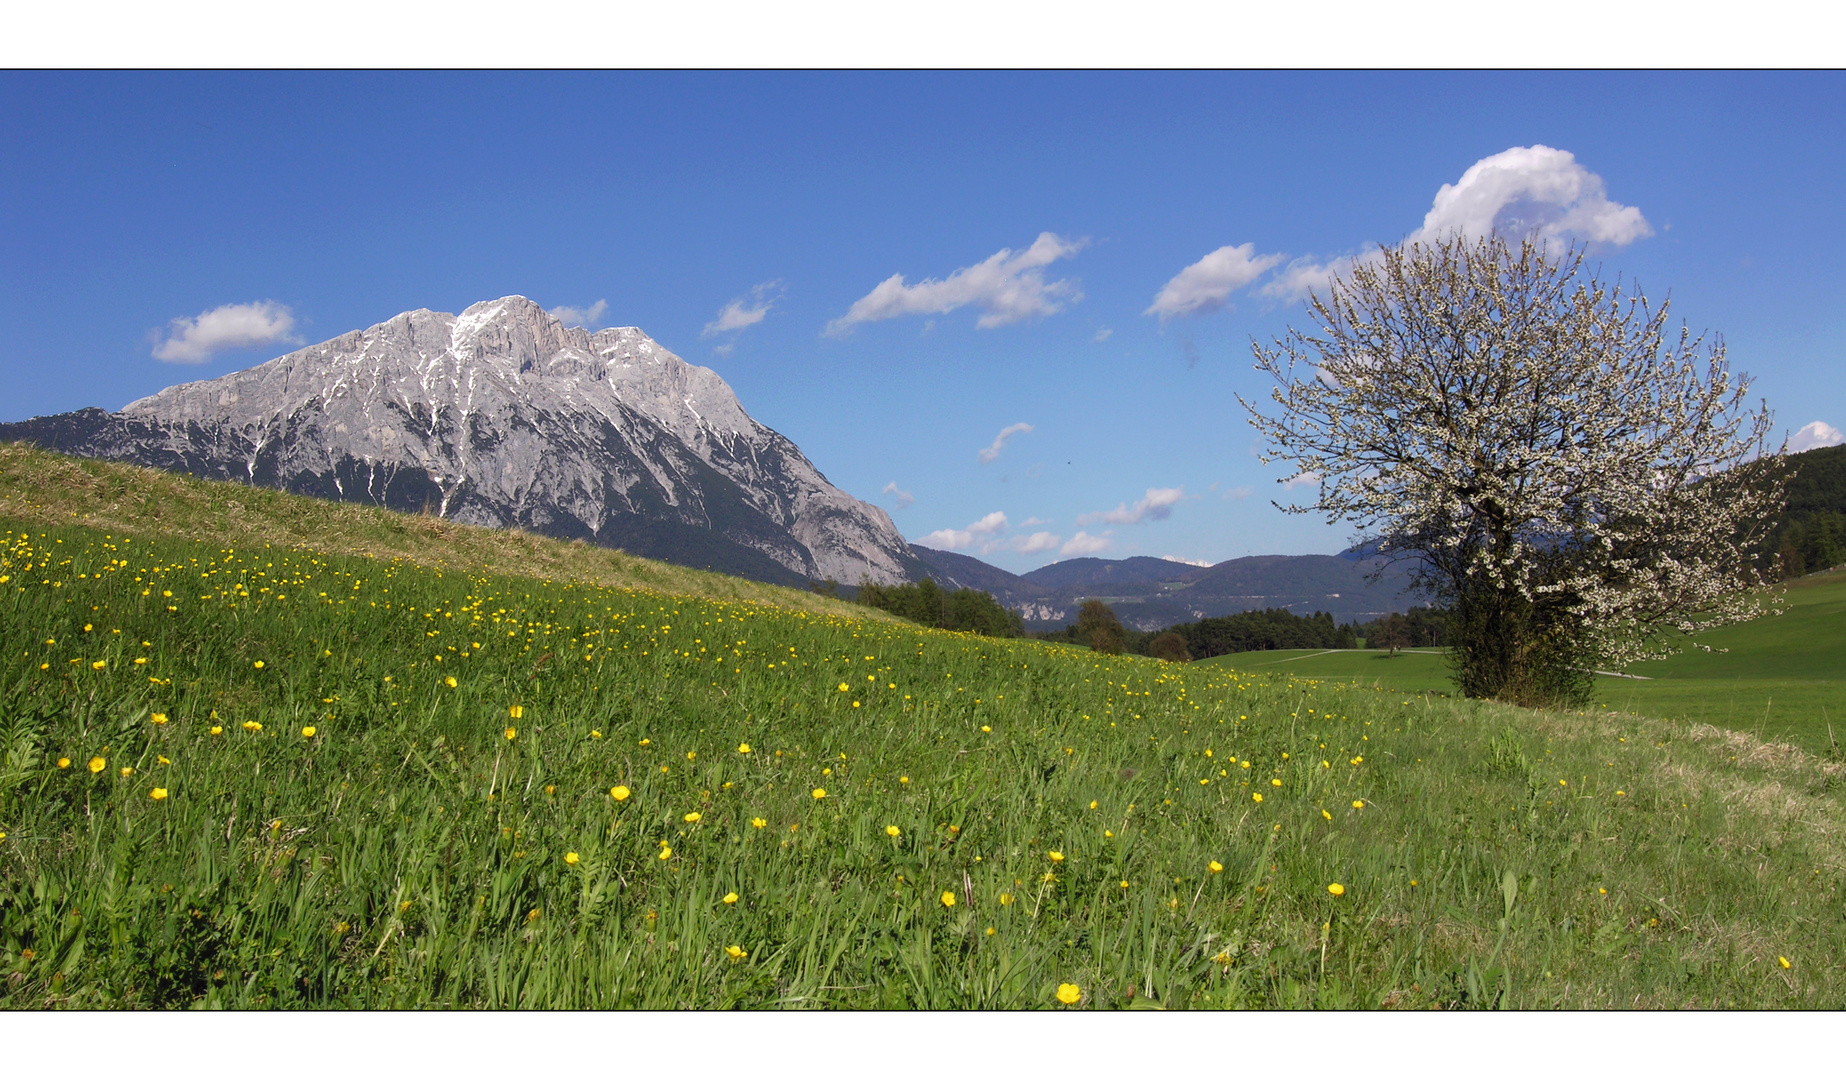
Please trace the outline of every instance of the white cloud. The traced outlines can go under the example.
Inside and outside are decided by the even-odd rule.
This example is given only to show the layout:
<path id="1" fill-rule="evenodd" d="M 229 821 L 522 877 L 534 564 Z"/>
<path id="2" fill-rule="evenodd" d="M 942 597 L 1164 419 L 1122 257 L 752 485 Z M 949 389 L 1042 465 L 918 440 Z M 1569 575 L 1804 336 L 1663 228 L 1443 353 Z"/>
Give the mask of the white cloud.
<path id="1" fill-rule="evenodd" d="M 1010 425 L 1001 430 L 991 445 L 979 452 L 979 459 L 984 464 L 989 464 L 999 456 L 1006 442 L 1015 434 L 1031 433 L 1034 429 L 1032 425 L 1023 422 Z"/>
<path id="2" fill-rule="evenodd" d="M 721 309 L 716 319 L 705 326 L 700 336 L 705 339 L 728 333 L 738 333 L 763 321 L 781 295 L 782 284 L 779 279 L 755 285 L 747 296 L 733 299 Z M 718 346 L 720 350 L 729 351 L 725 346 Z"/>
<path id="3" fill-rule="evenodd" d="M 1059 553 L 1061 557 L 1071 557 L 1092 555 L 1105 550 L 1111 546 L 1113 542 L 1106 536 L 1091 536 L 1085 532 L 1080 531 L 1061 547 Z"/>
<path id="4" fill-rule="evenodd" d="M 588 329 L 594 329 L 600 325 L 608 306 L 605 300 L 600 299 L 587 308 L 579 308 L 566 305 L 549 309 L 549 314 L 566 326 L 582 327 Z"/>
<path id="5" fill-rule="evenodd" d="M 830 322 L 824 332 L 826 336 L 843 337 L 859 324 L 903 316 L 944 314 L 971 304 L 983 311 L 976 327 L 987 329 L 1057 312 L 1083 298 L 1074 279 L 1045 282 L 1042 268 L 1061 258 L 1073 257 L 1088 241 L 1068 240 L 1045 231 L 1023 253 L 1004 248 L 980 263 L 957 270 L 945 279 L 927 279 L 908 286 L 902 274 L 894 274 L 852 305 L 845 315 Z"/>
<path id="6" fill-rule="evenodd" d="M 1320 474 L 1313 472 L 1303 472 L 1287 479 L 1282 482 L 1285 490 L 1290 490 L 1304 486 L 1318 485 L 1321 480 Z"/>
<path id="7" fill-rule="evenodd" d="M 1144 520 L 1163 520 L 1169 517 L 1173 506 L 1186 497 L 1182 486 L 1168 489 L 1148 488 L 1144 497 L 1130 506 L 1125 503 L 1112 510 L 1079 515 L 1075 520 L 1079 526 L 1099 521 L 1111 524 L 1133 524 Z"/>
<path id="8" fill-rule="evenodd" d="M 1286 259 L 1279 253 L 1256 256 L 1252 242 L 1240 245 L 1220 247 L 1179 272 L 1160 291 L 1144 315 L 1159 315 L 1163 322 L 1176 316 L 1206 313 L 1222 307 L 1231 293 L 1248 285 L 1269 269 Z"/>
<path id="9" fill-rule="evenodd" d="M 1099 329 L 1093 337 L 1093 342 L 1100 343 L 1107 341 L 1112 336 L 1113 330 L 1107 326 Z"/>
<path id="10" fill-rule="evenodd" d="M 972 545 L 977 538 L 990 536 L 1006 528 L 1008 522 L 1004 512 L 994 511 L 963 529 L 940 529 L 925 535 L 916 542 L 929 547 L 951 551 Z"/>
<path id="11" fill-rule="evenodd" d="M 1190 559 L 1171 555 L 1160 556 L 1163 560 L 1198 567 L 1209 567 L 1216 564 L 1206 560 Z"/>
<path id="12" fill-rule="evenodd" d="M 1816 421 L 1806 425 L 1797 431 L 1788 444 L 1788 451 L 1793 452 L 1801 452 L 1817 448 L 1841 445 L 1846 439 L 1840 430 L 1822 421 Z"/>
<path id="13" fill-rule="evenodd" d="M 899 510 L 907 508 L 915 502 L 915 498 L 912 493 L 899 488 L 896 482 L 892 481 L 881 490 L 882 494 L 892 495 Z"/>
<path id="14" fill-rule="evenodd" d="M 269 345 L 281 342 L 300 344 L 302 339 L 294 335 L 295 319 L 288 306 L 266 300 L 245 304 L 224 305 L 204 312 L 195 318 L 176 318 L 171 321 L 163 338 L 158 330 L 152 333 L 155 342 L 152 355 L 162 361 L 192 364 L 203 363 L 220 351 Z"/>
<path id="15" fill-rule="evenodd" d="M 1029 554 L 1051 550 L 1058 547 L 1062 541 L 1061 537 L 1046 531 L 1039 531 L 1026 536 L 1014 537 L 1011 542 L 1011 546 L 1014 551 L 1024 554 Z"/>
<path id="16" fill-rule="evenodd" d="M 1254 493 L 1254 489 L 1248 486 L 1239 486 L 1225 491 L 1221 496 L 1223 499 L 1240 501 L 1247 498 Z"/>
<path id="17" fill-rule="evenodd" d="M 1515 147 L 1480 160 L 1466 170 L 1458 182 L 1441 186 L 1421 228 L 1408 239 L 1429 242 L 1457 232 L 1467 237 L 1482 237 L 1496 231 L 1513 238 L 1535 232 L 1542 239 L 1567 237 L 1622 246 L 1654 234 L 1639 209 L 1608 200 L 1602 178 L 1581 166 L 1570 152 L 1536 144 L 1529 147 Z"/>
<path id="18" fill-rule="evenodd" d="M 1325 260 L 1308 257 L 1297 258 L 1271 277 L 1258 291 L 1263 296 L 1285 303 L 1291 303 L 1307 298 L 1312 292 L 1326 296 L 1328 283 L 1335 276 L 1347 276 L 1358 260 L 1375 257 L 1377 249 L 1372 247 L 1360 256 L 1348 255 Z"/>

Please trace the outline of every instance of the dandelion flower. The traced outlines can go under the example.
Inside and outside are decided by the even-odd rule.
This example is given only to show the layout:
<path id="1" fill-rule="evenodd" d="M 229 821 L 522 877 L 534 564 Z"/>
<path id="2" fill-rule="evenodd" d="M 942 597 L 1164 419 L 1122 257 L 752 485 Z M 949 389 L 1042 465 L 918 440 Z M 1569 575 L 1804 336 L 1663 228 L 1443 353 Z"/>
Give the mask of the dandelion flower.
<path id="1" fill-rule="evenodd" d="M 737 903 L 740 898 L 738 894 L 734 892 L 729 892 L 722 898 L 722 902 L 727 905 L 733 905 Z"/>
<path id="2" fill-rule="evenodd" d="M 1048 851 L 1048 857 L 1052 863 L 1060 863 L 1065 860 L 1065 856 L 1060 851 Z"/>
<path id="3" fill-rule="evenodd" d="M 313 738 L 316 734 L 317 728 L 311 725 L 305 726 L 301 729 L 301 733 L 304 738 Z"/>
<path id="4" fill-rule="evenodd" d="M 573 850 L 565 854 L 564 861 L 567 865 L 573 866 L 578 865 L 581 860 L 579 854 Z"/>
<path id="5" fill-rule="evenodd" d="M 624 801 L 630 797 L 630 789 L 622 785 L 618 785 L 610 788 L 610 795 L 616 802 Z"/>
<path id="6" fill-rule="evenodd" d="M 944 891 L 940 897 L 940 901 L 944 907 L 952 908 L 956 902 L 955 894 L 951 891 Z"/>
<path id="7" fill-rule="evenodd" d="M 725 953 L 733 962 L 746 958 L 748 954 L 747 951 L 736 945 L 726 946 Z"/>
<path id="8" fill-rule="evenodd" d="M 818 800 L 824 799 L 827 794 L 824 788 L 817 787 L 812 790 L 811 794 L 813 799 Z"/>
<path id="9" fill-rule="evenodd" d="M 1342 896 L 1345 891 L 1344 886 L 1337 882 L 1327 885 L 1327 890 L 1332 896 L 1337 897 Z"/>
<path id="10" fill-rule="evenodd" d="M 685 814 L 683 820 L 687 823 L 698 823 L 701 819 L 701 814 L 695 811 Z"/>
<path id="11" fill-rule="evenodd" d="M 57 759 L 57 768 L 62 769 L 68 768 L 72 761 L 67 757 L 61 757 Z"/>
<path id="12" fill-rule="evenodd" d="M 760 817 L 753 817 L 750 823 L 753 828 L 760 829 L 766 827 L 767 821 Z"/>
<path id="13" fill-rule="evenodd" d="M 167 715 L 163 713 L 155 712 L 150 717 L 151 722 L 157 725 L 162 725 L 168 723 L 169 719 Z"/>
<path id="14" fill-rule="evenodd" d="M 1057 1001 L 1067 1005 L 1073 1005 L 1079 1002 L 1081 995 L 1081 989 L 1077 984 L 1063 983 L 1058 986 L 1056 993 Z"/>
<path id="15" fill-rule="evenodd" d="M 887 836 L 895 838 L 901 835 L 901 829 L 895 825 L 888 825 L 885 830 Z"/>

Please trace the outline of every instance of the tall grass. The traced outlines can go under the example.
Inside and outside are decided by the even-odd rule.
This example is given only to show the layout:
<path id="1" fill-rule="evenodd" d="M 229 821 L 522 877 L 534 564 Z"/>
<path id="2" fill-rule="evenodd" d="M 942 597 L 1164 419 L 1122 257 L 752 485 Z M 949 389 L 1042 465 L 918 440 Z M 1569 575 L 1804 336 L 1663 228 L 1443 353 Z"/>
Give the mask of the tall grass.
<path id="1" fill-rule="evenodd" d="M 1843 993 L 1838 768 L 1737 735 L 1628 717 L 1536 713 L 989 639 L 753 603 L 442 569 L 279 546 L 231 546 L 0 520 L 0 1000 L 14 1007 L 1454 1007 L 1839 1005 Z"/>

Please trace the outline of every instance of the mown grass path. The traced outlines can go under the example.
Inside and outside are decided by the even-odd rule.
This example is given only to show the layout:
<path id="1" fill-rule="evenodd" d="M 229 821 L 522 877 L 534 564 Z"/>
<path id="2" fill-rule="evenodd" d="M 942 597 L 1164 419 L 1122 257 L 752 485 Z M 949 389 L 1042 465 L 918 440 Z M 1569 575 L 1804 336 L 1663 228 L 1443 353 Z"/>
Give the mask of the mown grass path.
<path id="1" fill-rule="evenodd" d="M 1526 712 L 1205 665 L 1165 665 L 744 602 L 416 566 L 281 546 L 242 547 L 14 520 L 0 523 L 0 1002 L 17 1007 L 1418 1007 L 1839 1006 L 1844 991 L 1839 768 L 1741 735 L 1668 721 Z"/>

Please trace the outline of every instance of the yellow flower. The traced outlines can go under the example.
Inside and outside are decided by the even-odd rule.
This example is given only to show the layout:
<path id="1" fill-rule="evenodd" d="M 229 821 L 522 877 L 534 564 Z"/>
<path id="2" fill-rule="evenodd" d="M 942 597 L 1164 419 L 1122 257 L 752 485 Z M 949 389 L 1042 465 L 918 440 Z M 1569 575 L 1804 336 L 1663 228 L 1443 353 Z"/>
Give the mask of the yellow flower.
<path id="1" fill-rule="evenodd" d="M 1791 968 L 1792 966 L 1791 962 L 1784 956 L 1778 956 L 1778 962 L 1780 967 L 1786 970 Z"/>
<path id="2" fill-rule="evenodd" d="M 746 958 L 748 954 L 747 951 L 736 945 L 726 946 L 725 953 L 733 962 Z"/>
<path id="3" fill-rule="evenodd" d="M 1351 805 L 1353 809 L 1362 809 L 1364 805 L 1364 800 L 1354 800 Z"/>
<path id="4" fill-rule="evenodd" d="M 1098 809 L 1099 804 L 1097 800 L 1093 800 L 1089 805 L 1089 810 L 1094 810 Z"/>
<path id="5" fill-rule="evenodd" d="M 155 787 L 150 792 L 150 798 L 157 801 L 166 799 L 168 795 L 167 788 Z"/>
<path id="6" fill-rule="evenodd" d="M 223 730 L 221 726 L 214 725 L 209 730 L 209 734 L 215 736 L 220 735 Z"/>
<path id="7" fill-rule="evenodd" d="M 907 785 L 910 781 L 907 776 L 900 776 L 899 779 L 900 784 L 905 784 Z"/>
<path id="8" fill-rule="evenodd" d="M 515 740 L 517 736 L 517 732 L 516 728 L 508 726 L 504 731 L 504 736 L 508 741 Z"/>
<path id="9" fill-rule="evenodd" d="M 1273 787 L 1277 787 L 1278 788 L 1282 786 L 1282 781 L 1278 778 L 1276 779 L 1272 779 L 1271 783 Z"/>
<path id="10" fill-rule="evenodd" d="M 513 705 L 508 708 L 508 717 L 515 720 L 522 719 L 523 715 L 523 705 Z"/>
<path id="11" fill-rule="evenodd" d="M 748 754 L 752 752 L 751 746 L 746 742 L 738 744 L 737 752 L 740 754 Z"/>
<path id="12" fill-rule="evenodd" d="M 318 728 L 311 726 L 305 726 L 301 729 L 301 733 L 304 738 L 313 738 L 316 734 Z"/>
<path id="13" fill-rule="evenodd" d="M 91 666 L 93 670 L 102 671 L 106 666 L 106 661 L 102 660 L 99 660 L 92 662 Z"/>
<path id="14" fill-rule="evenodd" d="M 1114 839 L 1114 833 L 1110 830 L 1105 830 L 1104 835 L 1106 839 Z"/>
<path id="15" fill-rule="evenodd" d="M 1328 885 L 1326 890 L 1333 896 L 1338 897 L 1344 895 L 1345 889 L 1342 884 L 1336 882 Z"/>
<path id="16" fill-rule="evenodd" d="M 455 688 L 457 685 L 457 681 L 455 677 L 451 676 L 446 676 L 444 680 L 445 685 L 450 688 Z"/>
<path id="17" fill-rule="evenodd" d="M 984 932 L 986 936 L 994 936 L 996 933 L 996 928 L 992 926 L 988 926 Z"/>
<path id="18" fill-rule="evenodd" d="M 733 905 L 737 903 L 740 898 L 738 894 L 734 892 L 729 892 L 722 898 L 722 902 L 727 905 Z"/>
<path id="19" fill-rule="evenodd" d="M 848 683 L 842 682 L 838 686 L 838 692 L 845 692 L 849 691 Z"/>
<path id="20" fill-rule="evenodd" d="M 696 760 L 696 751 L 689 751 L 686 755 L 687 761 L 692 761 Z"/>
<path id="21" fill-rule="evenodd" d="M 265 667 L 265 662 L 261 660 L 254 661 L 254 668 L 260 670 Z"/>
<path id="22" fill-rule="evenodd" d="M 1063 983 L 1058 986 L 1056 993 L 1057 1000 L 1066 1005 L 1074 1005 L 1081 999 L 1081 989 L 1077 984 Z"/>
<path id="23" fill-rule="evenodd" d="M 823 768 L 822 772 L 823 776 L 831 776 L 833 773 L 832 768 L 828 767 L 827 768 Z"/>
<path id="24" fill-rule="evenodd" d="M 980 730 L 984 733 L 991 733 L 991 727 L 987 725 L 983 725 Z"/>
<path id="25" fill-rule="evenodd" d="M 651 743 L 651 739 L 645 738 L 639 740 L 637 745 L 641 747 L 648 747 Z"/>
<path id="26" fill-rule="evenodd" d="M 812 797 L 816 800 L 824 799 L 826 797 L 827 793 L 824 788 L 816 787 L 811 792 Z"/>
<path id="27" fill-rule="evenodd" d="M 945 891 L 940 895 L 940 900 L 943 906 L 948 907 L 952 907 L 956 904 L 955 894 L 951 891 Z"/>
<path id="28" fill-rule="evenodd" d="M 1065 856 L 1060 851 L 1048 851 L 1048 857 L 1052 863 L 1060 863 L 1065 860 Z"/>
<path id="29" fill-rule="evenodd" d="M 1568 784 L 1567 780 L 1563 779 L 1559 779 L 1559 786 L 1567 786 Z"/>
<path id="30" fill-rule="evenodd" d="M 1208 871 L 1214 875 L 1222 872 L 1224 868 L 1218 861 L 1213 860 L 1208 863 Z"/>
<path id="31" fill-rule="evenodd" d="M 1125 879 L 1119 882 L 1120 888 L 1126 889 L 1130 887 L 1130 882 Z"/>
<path id="32" fill-rule="evenodd" d="M 593 729 L 590 733 L 592 739 L 601 739 L 603 736 L 601 732 Z"/>
<path id="33" fill-rule="evenodd" d="M 1002 906 L 1010 905 L 1014 899 L 1013 895 L 1009 893 L 1001 893 L 998 899 Z"/>
<path id="34" fill-rule="evenodd" d="M 1263 801 L 1263 797 L 1260 792 L 1252 794 L 1253 801 L 1259 803 Z"/>
<path id="35" fill-rule="evenodd" d="M 895 825 L 888 825 L 885 830 L 887 836 L 895 838 L 901 834 L 900 828 Z"/>
<path id="36" fill-rule="evenodd" d="M 134 768 L 129 766 L 125 766 L 120 769 L 120 775 L 125 778 L 133 774 Z"/>
<path id="37" fill-rule="evenodd" d="M 163 713 L 156 712 L 151 715 L 150 719 L 152 723 L 159 725 L 166 724 L 169 720 L 168 716 Z"/>
<path id="38" fill-rule="evenodd" d="M 1321 812 L 1324 819 L 1330 821 L 1332 820 L 1332 816 L 1329 811 L 1323 809 Z"/>
<path id="39" fill-rule="evenodd" d="M 260 722 L 252 721 L 246 721 L 241 725 L 244 730 L 251 732 L 257 732 L 263 729 Z"/>
<path id="40" fill-rule="evenodd" d="M 618 785 L 610 788 L 610 795 L 616 802 L 624 801 L 632 794 L 626 786 Z"/>
<path id="41" fill-rule="evenodd" d="M 695 811 L 685 814 L 683 820 L 687 823 L 696 823 L 701 820 L 701 814 Z"/>
<path id="42" fill-rule="evenodd" d="M 670 847 L 663 845 L 659 852 L 658 857 L 661 861 L 665 861 L 671 858 L 672 850 Z"/>
<path id="43" fill-rule="evenodd" d="M 578 865 L 581 860 L 578 852 L 570 851 L 564 857 L 565 864 L 573 866 Z"/>

